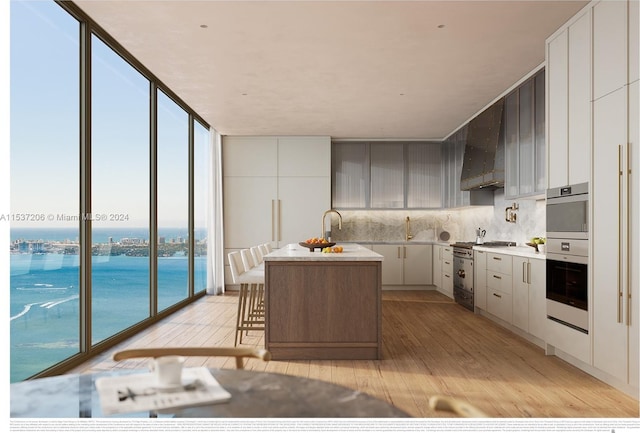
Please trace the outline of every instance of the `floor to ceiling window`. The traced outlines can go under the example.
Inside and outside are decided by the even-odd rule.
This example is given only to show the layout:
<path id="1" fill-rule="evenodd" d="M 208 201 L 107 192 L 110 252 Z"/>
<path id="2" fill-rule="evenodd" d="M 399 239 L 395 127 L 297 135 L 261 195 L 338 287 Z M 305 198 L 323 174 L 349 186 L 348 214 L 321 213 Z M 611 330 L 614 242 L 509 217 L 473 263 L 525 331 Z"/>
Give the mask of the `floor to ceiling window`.
<path id="1" fill-rule="evenodd" d="M 91 168 L 92 238 L 92 342 L 96 343 L 148 317 L 150 313 L 149 201 L 139 199 L 150 195 L 149 81 L 96 36 L 91 37 Z"/>
<path id="2" fill-rule="evenodd" d="M 10 103 L 11 117 L 10 167 L 11 171 L 10 260 L 10 343 L 11 381 L 21 380 L 77 353 L 79 349 L 79 326 L 78 208 L 79 186 L 78 168 L 79 154 L 79 22 L 52 2 L 11 2 L 11 43 L 11 99 Z"/>
<path id="3" fill-rule="evenodd" d="M 207 263 L 209 239 L 207 230 L 208 226 L 207 222 L 210 216 L 211 202 L 209 199 L 211 191 L 209 187 L 209 167 L 211 155 L 209 150 L 211 145 L 210 140 L 209 130 L 200 123 L 194 120 L 194 233 L 194 292 L 199 293 L 207 289 Z"/>
<path id="4" fill-rule="evenodd" d="M 159 311 L 187 297 L 188 293 L 188 265 L 189 177 L 189 118 L 187 113 L 162 92 L 158 90 L 158 125 L 157 166 L 158 236 L 158 307 Z"/>
<path id="5" fill-rule="evenodd" d="M 10 381 L 14 382 L 43 374 L 55 374 L 92 354 L 93 346 L 114 344 L 128 333 L 152 323 L 156 315 L 206 289 L 208 251 L 207 218 L 209 201 L 210 141 L 208 126 L 190 108 L 107 35 L 103 34 L 72 2 L 11 1 L 10 166 L 11 215 L 1 215 L 10 222 Z"/>

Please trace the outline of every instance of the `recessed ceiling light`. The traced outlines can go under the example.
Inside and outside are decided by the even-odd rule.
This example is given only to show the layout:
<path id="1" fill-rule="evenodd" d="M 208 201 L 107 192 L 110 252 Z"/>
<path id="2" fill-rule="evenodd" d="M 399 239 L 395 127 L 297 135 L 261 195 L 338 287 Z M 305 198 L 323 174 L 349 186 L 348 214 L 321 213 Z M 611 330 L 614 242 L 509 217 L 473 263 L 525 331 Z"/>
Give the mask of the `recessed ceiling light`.
<path id="1" fill-rule="evenodd" d="M 402 96 L 406 95 L 403 93 L 398 94 L 401 96 Z"/>
<path id="2" fill-rule="evenodd" d="M 436 27 L 440 28 L 444 28 L 446 26 L 443 24 L 441 24 Z"/>
<path id="3" fill-rule="evenodd" d="M 199 26 L 202 28 L 208 28 L 208 26 L 209 25 L 203 24 Z"/>
<path id="4" fill-rule="evenodd" d="M 240 95 L 244 96 L 247 96 L 247 93 L 243 93 Z"/>

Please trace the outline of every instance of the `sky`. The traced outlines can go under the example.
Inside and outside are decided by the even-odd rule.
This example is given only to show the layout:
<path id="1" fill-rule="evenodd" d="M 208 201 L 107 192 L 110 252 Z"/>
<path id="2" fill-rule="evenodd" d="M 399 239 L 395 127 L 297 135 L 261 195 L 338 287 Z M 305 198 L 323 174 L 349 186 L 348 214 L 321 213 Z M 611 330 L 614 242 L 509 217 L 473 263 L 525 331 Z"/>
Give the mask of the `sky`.
<path id="1" fill-rule="evenodd" d="M 11 50 L 11 127 L 11 214 L 36 215 L 46 221 L 12 221 L 12 227 L 77 227 L 79 187 L 79 117 L 78 26 L 76 20 L 52 2 L 12 2 L 11 17 L 14 27 L 11 31 L 12 43 L 20 48 Z M 148 227 L 149 201 L 141 198 L 149 197 L 149 81 L 94 36 L 92 42 L 92 213 L 109 219 L 93 223 L 97 227 Z M 188 215 L 188 115 L 164 94 L 160 94 L 158 120 L 158 218 L 160 227 L 186 227 Z"/>

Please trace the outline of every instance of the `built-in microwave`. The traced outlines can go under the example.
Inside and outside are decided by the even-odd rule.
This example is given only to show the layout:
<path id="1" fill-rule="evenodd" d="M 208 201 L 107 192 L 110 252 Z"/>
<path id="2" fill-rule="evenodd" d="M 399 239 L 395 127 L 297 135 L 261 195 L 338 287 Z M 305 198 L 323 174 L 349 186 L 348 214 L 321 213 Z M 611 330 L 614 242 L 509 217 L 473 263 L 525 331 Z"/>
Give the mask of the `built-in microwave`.
<path id="1" fill-rule="evenodd" d="M 588 239 L 588 206 L 589 198 L 588 183 L 583 183 L 561 187 L 547 189 L 546 214 L 546 226 L 547 238 L 576 239 Z"/>

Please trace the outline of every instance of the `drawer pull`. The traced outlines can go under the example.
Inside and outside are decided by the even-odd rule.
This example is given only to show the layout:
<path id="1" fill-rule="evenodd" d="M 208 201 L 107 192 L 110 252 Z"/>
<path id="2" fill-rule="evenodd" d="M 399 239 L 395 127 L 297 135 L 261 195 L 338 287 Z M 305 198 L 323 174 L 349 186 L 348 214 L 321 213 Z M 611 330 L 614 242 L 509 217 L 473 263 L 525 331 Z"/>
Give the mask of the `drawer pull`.
<path id="1" fill-rule="evenodd" d="M 495 293 L 493 293 L 493 297 L 494 296 L 498 298 L 501 298 L 502 296 Z"/>
<path id="2" fill-rule="evenodd" d="M 501 261 L 502 259 L 503 258 L 497 257 L 494 256 L 493 259 L 496 260 Z"/>
<path id="3" fill-rule="evenodd" d="M 451 264 L 451 263 L 447 261 L 443 262 L 447 265 Z"/>
<path id="4" fill-rule="evenodd" d="M 502 277 L 497 275 L 493 275 L 494 278 L 498 279 L 502 279 Z"/>

